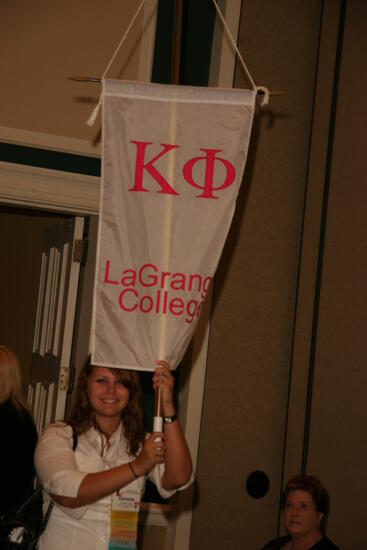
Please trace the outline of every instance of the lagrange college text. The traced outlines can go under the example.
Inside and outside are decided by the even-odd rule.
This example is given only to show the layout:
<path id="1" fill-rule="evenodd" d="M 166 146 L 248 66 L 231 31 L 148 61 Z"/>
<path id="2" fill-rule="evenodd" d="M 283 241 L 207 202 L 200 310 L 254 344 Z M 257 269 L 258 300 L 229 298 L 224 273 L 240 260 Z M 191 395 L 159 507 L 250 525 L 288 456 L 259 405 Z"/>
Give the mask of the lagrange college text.
<path id="1" fill-rule="evenodd" d="M 155 265 L 151 263 L 143 264 L 137 269 L 118 269 L 107 259 L 104 269 L 104 284 L 118 287 L 117 299 L 119 307 L 126 313 L 159 314 L 170 315 L 178 317 L 183 316 L 187 324 L 199 316 L 201 308 L 209 289 L 212 277 L 195 274 L 173 273 L 161 270 Z"/>

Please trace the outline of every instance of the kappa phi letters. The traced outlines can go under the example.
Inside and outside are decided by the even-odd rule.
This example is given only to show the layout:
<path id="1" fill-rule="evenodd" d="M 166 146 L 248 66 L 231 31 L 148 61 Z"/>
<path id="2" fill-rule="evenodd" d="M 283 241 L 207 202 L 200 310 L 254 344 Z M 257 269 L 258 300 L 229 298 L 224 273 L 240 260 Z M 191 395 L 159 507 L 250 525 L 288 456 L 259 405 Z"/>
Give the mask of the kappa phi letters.
<path id="1" fill-rule="evenodd" d="M 201 191 L 196 197 L 206 199 L 218 199 L 214 192 L 221 191 L 231 186 L 235 180 L 236 172 L 234 167 L 230 161 L 216 155 L 223 151 L 220 149 L 214 149 L 200 148 L 204 155 L 191 158 L 184 164 L 182 172 L 185 180 L 189 185 Z M 149 192 L 143 185 L 144 170 L 148 172 L 153 179 L 159 184 L 160 189 L 157 193 L 172 195 L 179 195 L 153 164 L 171 151 L 180 147 L 178 145 L 166 144 L 159 144 L 164 148 L 154 157 L 148 161 L 145 160 L 146 147 L 153 144 L 153 142 L 130 141 L 137 146 L 135 173 L 135 181 L 133 186 L 128 190 L 131 192 Z M 205 163 L 204 181 L 201 185 L 194 181 L 193 174 L 194 166 L 198 163 Z M 214 185 L 214 174 L 216 163 L 219 163 L 225 171 L 225 176 L 222 182 L 217 186 Z"/>
<path id="2" fill-rule="evenodd" d="M 202 305 L 208 292 L 212 277 L 208 276 L 204 277 L 198 274 L 173 273 L 159 270 L 155 264 L 144 264 L 138 269 L 122 269 L 120 280 L 116 276 L 116 269 L 112 275 L 111 261 L 107 259 L 104 274 L 104 284 L 124 287 L 120 293 L 118 299 L 119 306 L 124 312 L 129 313 L 139 311 L 143 314 L 169 314 L 175 316 L 184 316 L 186 323 L 190 323 L 199 316 Z M 193 293 L 197 294 L 197 299 L 187 299 L 187 293 Z M 181 296 L 176 295 L 181 292 Z"/>

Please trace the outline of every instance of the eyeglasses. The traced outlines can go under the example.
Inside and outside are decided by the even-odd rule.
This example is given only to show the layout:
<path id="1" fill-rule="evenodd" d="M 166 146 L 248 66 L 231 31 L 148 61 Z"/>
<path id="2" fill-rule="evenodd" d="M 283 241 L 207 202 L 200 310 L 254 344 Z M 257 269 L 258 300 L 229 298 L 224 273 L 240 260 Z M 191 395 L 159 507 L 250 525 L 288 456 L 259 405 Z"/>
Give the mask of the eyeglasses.
<path id="1" fill-rule="evenodd" d="M 305 503 L 300 503 L 294 504 L 289 502 L 284 505 L 284 509 L 288 511 L 292 511 L 294 509 L 298 511 L 305 512 L 306 512 L 312 509 L 316 510 L 316 507 L 312 505 L 309 505 Z"/>

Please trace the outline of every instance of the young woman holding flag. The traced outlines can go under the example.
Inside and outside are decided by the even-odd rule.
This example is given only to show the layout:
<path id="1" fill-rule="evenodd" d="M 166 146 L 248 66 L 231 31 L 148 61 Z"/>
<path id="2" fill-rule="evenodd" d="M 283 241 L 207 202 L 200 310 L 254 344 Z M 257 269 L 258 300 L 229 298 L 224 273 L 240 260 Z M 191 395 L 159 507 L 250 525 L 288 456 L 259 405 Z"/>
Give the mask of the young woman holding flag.
<path id="1" fill-rule="evenodd" d="M 161 391 L 165 430 L 161 433 L 145 434 L 143 430 L 140 386 L 136 371 L 92 366 L 89 360 L 81 371 L 68 423 L 57 423 L 47 428 L 41 437 L 35 453 L 35 462 L 38 475 L 44 486 L 44 510 L 51 498 L 55 503 L 50 519 L 39 543 L 39 550 L 104 550 L 123 547 L 134 548 L 136 543 L 138 512 L 147 477 L 153 481 L 162 497 L 166 498 L 188 485 L 192 478 L 192 464 L 189 450 L 177 417 L 173 399 L 174 380 L 167 362 L 158 361 L 153 377 L 153 388 Z M 78 437 L 78 444 L 74 452 L 72 446 L 73 429 Z"/>

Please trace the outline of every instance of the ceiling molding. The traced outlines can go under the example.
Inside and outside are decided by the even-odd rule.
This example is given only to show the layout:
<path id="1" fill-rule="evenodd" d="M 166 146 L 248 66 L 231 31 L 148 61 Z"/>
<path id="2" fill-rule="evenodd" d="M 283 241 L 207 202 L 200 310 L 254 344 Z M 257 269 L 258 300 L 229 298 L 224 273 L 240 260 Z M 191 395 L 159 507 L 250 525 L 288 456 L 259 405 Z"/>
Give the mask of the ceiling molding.
<path id="1" fill-rule="evenodd" d="M 17 206 L 62 212 L 70 212 L 76 214 L 94 215 L 98 214 L 99 206 L 100 178 L 86 175 L 47 169 L 4 162 L 0 162 L 0 203 Z"/>
<path id="2" fill-rule="evenodd" d="M 39 148 L 49 150 L 72 154 L 82 155 L 99 158 L 101 157 L 101 151 L 100 142 L 94 144 L 90 141 L 43 133 L 35 132 L 27 130 L 8 127 L 0 126 L 0 142 L 8 143 L 22 146 Z"/>

